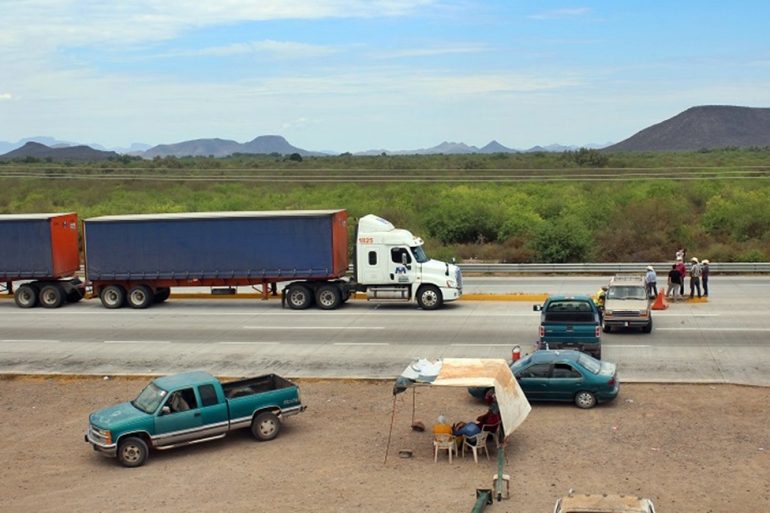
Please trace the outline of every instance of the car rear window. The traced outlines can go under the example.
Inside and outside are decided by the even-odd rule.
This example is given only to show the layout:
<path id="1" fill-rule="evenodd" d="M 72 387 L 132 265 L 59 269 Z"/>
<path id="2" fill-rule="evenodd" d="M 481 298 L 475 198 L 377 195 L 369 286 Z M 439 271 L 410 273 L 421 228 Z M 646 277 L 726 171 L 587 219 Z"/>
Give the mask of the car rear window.
<path id="1" fill-rule="evenodd" d="M 601 369 L 601 362 L 592 357 L 587 355 L 581 352 L 578 357 L 578 363 L 583 367 L 594 374 L 598 374 Z"/>
<path id="2" fill-rule="evenodd" d="M 594 312 L 591 304 L 584 300 L 559 300 L 548 303 L 545 313 L 545 321 L 550 322 L 594 322 Z"/>

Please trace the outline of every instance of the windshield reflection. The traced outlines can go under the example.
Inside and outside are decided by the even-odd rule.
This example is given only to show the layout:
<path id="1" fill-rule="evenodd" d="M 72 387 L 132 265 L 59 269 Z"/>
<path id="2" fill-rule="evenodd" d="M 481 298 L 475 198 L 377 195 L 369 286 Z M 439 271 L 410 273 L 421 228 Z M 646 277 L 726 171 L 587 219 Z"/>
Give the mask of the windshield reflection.
<path id="1" fill-rule="evenodd" d="M 158 387 L 153 383 L 151 383 L 146 386 L 135 400 L 131 401 L 131 404 L 136 408 L 146 413 L 150 414 L 154 413 L 167 394 L 167 391 Z"/>
<path id="2" fill-rule="evenodd" d="M 424 251 L 423 246 L 414 246 L 410 248 L 415 259 L 419 263 L 425 263 L 429 261 L 429 259 Z"/>

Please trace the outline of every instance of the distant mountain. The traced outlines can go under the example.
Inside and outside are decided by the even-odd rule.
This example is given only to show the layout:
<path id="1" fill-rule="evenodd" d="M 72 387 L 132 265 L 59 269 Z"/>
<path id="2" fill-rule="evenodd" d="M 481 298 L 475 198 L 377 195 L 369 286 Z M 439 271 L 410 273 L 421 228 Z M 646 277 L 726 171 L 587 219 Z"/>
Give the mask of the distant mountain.
<path id="1" fill-rule="evenodd" d="M 34 137 L 24 138 L 14 143 L 10 142 L 0 141 L 0 154 L 2 154 L 20 148 L 29 142 L 35 142 L 54 148 L 73 146 L 77 144 L 75 143 L 67 141 L 58 140 L 52 137 L 46 136 L 36 136 Z"/>
<path id="2" fill-rule="evenodd" d="M 669 119 L 646 128 L 625 140 L 604 149 L 609 152 L 634 151 L 696 151 L 702 149 L 716 149 L 730 147 L 770 147 L 770 108 L 755 108 L 732 106 L 697 106 L 689 109 Z"/>
<path id="3" fill-rule="evenodd" d="M 54 161 L 95 161 L 118 157 L 118 153 L 95 150 L 87 146 L 73 146 L 56 148 L 52 148 L 36 142 L 27 142 L 24 146 L 13 150 L 0 156 L 0 160 L 7 160 L 24 159 L 28 157 L 43 159 L 51 159 Z"/>
<path id="4" fill-rule="evenodd" d="M 270 135 L 257 137 L 251 141 L 244 143 L 239 143 L 233 140 L 217 139 L 200 139 L 173 144 L 159 145 L 151 148 L 144 152 L 143 157 L 148 158 L 171 156 L 181 157 L 186 156 L 204 156 L 225 157 L 236 153 L 251 154 L 269 154 L 274 153 L 285 155 L 297 153 L 303 156 L 320 156 L 325 154 L 305 150 L 292 146 L 281 136 Z"/>
<path id="5" fill-rule="evenodd" d="M 515 153 L 518 151 L 505 146 L 501 144 L 495 140 L 493 140 L 483 147 L 477 151 L 480 153 L 486 154 L 497 153 Z"/>

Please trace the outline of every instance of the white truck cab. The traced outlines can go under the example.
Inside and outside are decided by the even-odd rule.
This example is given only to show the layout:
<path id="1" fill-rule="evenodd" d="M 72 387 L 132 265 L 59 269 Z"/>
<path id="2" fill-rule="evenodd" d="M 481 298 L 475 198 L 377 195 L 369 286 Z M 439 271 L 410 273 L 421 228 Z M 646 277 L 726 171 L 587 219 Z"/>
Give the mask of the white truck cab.
<path id="1" fill-rule="evenodd" d="M 416 300 L 420 307 L 427 310 L 439 308 L 444 302 L 458 299 L 462 293 L 462 278 L 460 268 L 453 264 L 429 259 L 423 250 L 423 241 L 407 230 L 395 228 L 389 221 L 375 215 L 369 214 L 359 219 L 356 242 L 355 277 L 357 289 L 365 291 L 369 300 L 400 301 L 407 302 Z"/>

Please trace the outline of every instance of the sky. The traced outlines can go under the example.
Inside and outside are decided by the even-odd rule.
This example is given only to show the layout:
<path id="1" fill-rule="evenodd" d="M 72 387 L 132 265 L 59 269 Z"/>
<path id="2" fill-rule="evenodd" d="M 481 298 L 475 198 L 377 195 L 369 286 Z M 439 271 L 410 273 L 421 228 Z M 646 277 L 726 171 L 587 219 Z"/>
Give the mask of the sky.
<path id="1" fill-rule="evenodd" d="M 676 0 L 536 1 L 500 0 L 119 0 L 0 0 L 0 141 L 14 142 L 26 137 L 43 136 L 112 148 L 138 143 L 167 144 L 191 139 L 216 137 L 244 142 L 261 135 L 282 135 L 294 146 L 313 151 L 353 152 L 373 149 L 406 150 L 431 147 L 448 140 L 482 147 L 493 139 L 513 149 L 552 144 L 579 145 L 616 142 L 695 105 L 734 105 L 770 108 L 770 2 L 749 0 L 737 2 Z"/>

